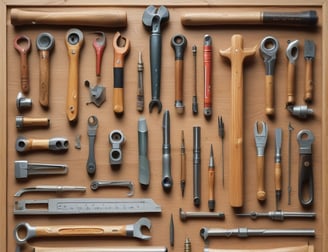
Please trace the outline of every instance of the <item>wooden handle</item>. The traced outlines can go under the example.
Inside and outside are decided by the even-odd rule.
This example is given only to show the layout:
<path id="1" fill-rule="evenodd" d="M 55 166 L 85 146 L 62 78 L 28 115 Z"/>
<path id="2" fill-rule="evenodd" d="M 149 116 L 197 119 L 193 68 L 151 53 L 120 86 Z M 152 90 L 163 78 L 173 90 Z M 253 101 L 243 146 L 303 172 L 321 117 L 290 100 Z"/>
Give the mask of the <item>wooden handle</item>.
<path id="1" fill-rule="evenodd" d="M 23 125 L 24 127 L 45 126 L 49 126 L 49 120 L 50 122 L 49 118 L 34 118 L 24 117 L 23 120 Z"/>
<path id="2" fill-rule="evenodd" d="M 181 172 L 180 176 L 181 174 L 180 180 L 182 181 L 186 181 L 186 155 L 185 153 L 181 153 Z"/>
<path id="3" fill-rule="evenodd" d="M 256 47 L 248 49 L 243 49 L 243 40 L 242 36 L 237 34 L 232 36 L 231 43 L 232 41 L 232 46 L 226 50 L 220 50 L 221 55 L 230 59 L 231 63 L 231 91 L 232 95 L 231 104 L 231 113 L 230 158 L 230 168 L 229 191 L 230 205 L 233 207 L 242 207 L 243 203 L 243 179 L 244 175 L 243 170 L 243 113 L 244 115 L 243 106 L 243 59 L 256 54 Z"/>
<path id="4" fill-rule="evenodd" d="M 126 228 L 125 226 L 49 226 L 45 227 L 36 227 L 36 235 L 39 237 L 66 237 L 87 236 L 125 236 L 127 235 Z"/>
<path id="5" fill-rule="evenodd" d="M 265 201 L 266 199 L 266 194 L 264 186 L 265 183 L 264 182 L 265 177 L 264 172 L 264 156 L 257 156 L 256 162 L 257 172 L 257 186 L 258 184 L 257 193 L 257 199 L 260 201 Z"/>
<path id="6" fill-rule="evenodd" d="M 294 105 L 295 103 L 295 64 L 289 63 L 288 62 L 287 77 L 287 105 Z"/>
<path id="7" fill-rule="evenodd" d="M 175 63 L 175 100 L 178 101 L 183 101 L 183 60 L 176 60 Z"/>
<path id="8" fill-rule="evenodd" d="M 210 201 L 215 199 L 214 187 L 215 179 L 215 173 L 214 169 L 209 169 L 208 172 L 208 200 Z"/>
<path id="9" fill-rule="evenodd" d="M 32 150 L 48 150 L 49 148 L 49 140 L 47 139 L 28 139 L 26 142 L 25 150 L 27 151 Z"/>
<path id="10" fill-rule="evenodd" d="M 39 54 L 40 67 L 39 82 L 39 102 L 43 107 L 47 108 L 49 105 L 49 58 L 50 52 L 47 50 L 41 50 Z"/>
<path id="11" fill-rule="evenodd" d="M 271 116 L 273 116 L 275 111 L 274 110 L 274 91 L 273 80 L 273 76 L 271 75 L 266 75 L 265 81 L 266 79 L 265 94 L 265 107 L 266 115 Z"/>
<path id="12" fill-rule="evenodd" d="M 313 98 L 313 61 L 311 60 L 306 60 L 305 63 L 305 84 L 304 97 L 304 101 L 308 103 L 311 103 Z"/>
<path id="13" fill-rule="evenodd" d="M 14 25 L 44 24 L 57 25 L 68 25 L 72 26 L 76 25 L 81 26 L 112 27 L 125 27 L 127 24 L 127 15 L 126 11 L 119 10 L 115 9 L 98 9 L 92 10 L 92 9 L 73 11 L 66 11 L 61 10 L 55 11 L 45 11 L 25 10 L 13 8 L 10 12 L 11 18 L 11 23 Z"/>
<path id="14" fill-rule="evenodd" d="M 114 112 L 119 114 L 124 112 L 124 105 L 123 107 L 124 102 L 123 93 L 124 93 L 123 88 L 114 88 L 113 92 L 113 110 Z"/>
<path id="15" fill-rule="evenodd" d="M 23 93 L 28 94 L 30 89 L 29 80 L 29 74 L 28 63 L 27 54 L 26 52 L 22 52 L 21 54 L 20 52 L 20 63 L 21 81 L 21 88 Z"/>
<path id="16" fill-rule="evenodd" d="M 77 120 L 78 114 L 79 88 L 78 84 L 79 78 L 78 79 L 79 70 L 78 72 L 79 62 L 79 50 L 73 49 L 69 49 L 69 54 L 68 52 L 69 60 L 69 75 L 67 89 L 66 111 L 66 112 L 69 122 L 73 122 Z"/>
<path id="17" fill-rule="evenodd" d="M 280 191 L 282 188 L 282 176 L 281 163 L 275 163 L 274 168 L 275 184 L 275 189 L 276 191 Z"/>

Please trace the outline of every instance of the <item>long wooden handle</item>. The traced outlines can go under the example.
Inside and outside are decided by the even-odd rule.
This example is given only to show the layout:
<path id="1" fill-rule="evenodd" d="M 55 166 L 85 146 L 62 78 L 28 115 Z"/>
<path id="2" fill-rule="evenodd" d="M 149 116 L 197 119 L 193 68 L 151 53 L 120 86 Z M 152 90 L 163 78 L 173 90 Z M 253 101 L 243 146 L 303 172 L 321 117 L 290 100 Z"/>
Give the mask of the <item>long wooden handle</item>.
<path id="1" fill-rule="evenodd" d="M 28 139 L 26 142 L 25 150 L 27 151 L 32 150 L 48 150 L 49 148 L 49 140 L 47 139 Z"/>
<path id="2" fill-rule="evenodd" d="M 49 105 L 49 58 L 50 52 L 47 50 L 41 50 L 39 54 L 39 58 L 40 64 L 39 69 L 40 67 L 39 80 L 39 102 L 43 107 L 47 108 Z"/>
<path id="3" fill-rule="evenodd" d="M 176 60 L 175 63 L 175 100 L 178 101 L 183 101 L 183 60 Z"/>
<path id="4" fill-rule="evenodd" d="M 275 111 L 274 110 L 274 91 L 273 80 L 273 76 L 271 75 L 266 75 L 265 81 L 266 79 L 265 90 L 265 107 L 266 115 L 271 116 L 273 116 Z"/>
<path id="5" fill-rule="evenodd" d="M 257 193 L 257 198 L 259 201 L 263 201 L 266 200 L 266 194 L 264 186 L 265 183 L 264 182 L 265 177 L 264 174 L 264 156 L 257 156 L 256 162 L 257 172 L 257 186 L 258 184 Z"/>
<path id="6" fill-rule="evenodd" d="M 28 65 L 27 52 L 21 52 L 20 55 L 20 64 L 21 82 L 21 86 L 22 92 L 26 94 L 29 93 L 30 88 L 29 79 L 29 72 Z"/>
<path id="7" fill-rule="evenodd" d="M 280 191 L 282 188 L 282 174 L 281 163 L 275 163 L 274 167 L 274 171 L 275 185 L 275 189 L 276 191 Z"/>
<path id="8" fill-rule="evenodd" d="M 49 126 L 49 122 L 50 122 L 49 118 L 36 118 L 24 117 L 23 120 L 23 126 L 26 127 L 34 127 L 45 126 Z"/>
<path id="9" fill-rule="evenodd" d="M 304 101 L 308 103 L 312 102 L 313 98 L 313 61 L 310 59 L 305 61 L 305 84 L 304 97 Z"/>
<path id="10" fill-rule="evenodd" d="M 11 22 L 14 26 L 19 25 L 43 24 L 54 25 L 68 25 L 72 26 L 77 25 L 103 27 L 125 27 L 127 24 L 127 15 L 126 11 L 115 9 L 96 9 L 78 10 L 74 10 L 66 11 L 68 10 L 48 11 L 25 10 L 14 8 L 10 10 Z"/>
<path id="11" fill-rule="evenodd" d="M 66 237 L 87 236 L 125 236 L 127 235 L 126 226 L 48 226 L 46 227 L 36 227 L 36 236 L 39 237 Z"/>
<path id="12" fill-rule="evenodd" d="M 295 64 L 291 63 L 288 63 L 287 76 L 287 105 L 294 105 L 295 103 Z"/>
<path id="13" fill-rule="evenodd" d="M 215 192 L 214 194 L 215 188 L 214 190 L 215 183 L 214 185 L 215 181 L 215 173 L 214 169 L 211 169 L 211 167 L 208 171 L 208 201 L 211 202 L 209 201 L 214 201 L 215 199 Z"/>

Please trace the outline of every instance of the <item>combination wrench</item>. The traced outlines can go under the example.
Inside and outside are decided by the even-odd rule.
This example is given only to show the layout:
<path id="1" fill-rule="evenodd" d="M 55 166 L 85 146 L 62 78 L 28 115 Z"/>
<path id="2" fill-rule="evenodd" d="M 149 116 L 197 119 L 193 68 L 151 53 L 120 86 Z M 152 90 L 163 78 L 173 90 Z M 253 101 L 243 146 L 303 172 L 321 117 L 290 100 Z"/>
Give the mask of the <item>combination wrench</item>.
<path id="1" fill-rule="evenodd" d="M 96 116 L 93 115 L 88 118 L 88 127 L 89 147 L 89 153 L 87 162 L 86 166 L 88 174 L 91 176 L 92 176 L 95 174 L 96 170 L 96 165 L 94 148 L 96 135 L 97 130 L 98 126 L 98 120 Z"/>

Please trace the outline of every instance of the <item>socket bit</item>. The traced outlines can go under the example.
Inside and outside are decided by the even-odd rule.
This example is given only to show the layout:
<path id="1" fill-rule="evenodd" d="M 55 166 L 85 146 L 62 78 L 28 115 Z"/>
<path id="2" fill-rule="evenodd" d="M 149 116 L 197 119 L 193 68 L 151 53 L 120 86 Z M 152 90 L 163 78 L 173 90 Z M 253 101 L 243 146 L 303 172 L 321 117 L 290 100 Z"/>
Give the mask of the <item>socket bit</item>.
<path id="1" fill-rule="evenodd" d="M 181 209 L 183 208 L 179 208 L 179 213 L 181 221 L 186 221 L 187 219 L 196 218 L 203 218 L 220 219 L 225 219 L 225 214 L 221 212 L 185 212 Z"/>
<path id="2" fill-rule="evenodd" d="M 314 111 L 306 105 L 299 105 L 297 106 L 288 106 L 287 109 L 291 114 L 292 115 L 298 118 L 302 119 L 306 119 L 314 115 Z"/>

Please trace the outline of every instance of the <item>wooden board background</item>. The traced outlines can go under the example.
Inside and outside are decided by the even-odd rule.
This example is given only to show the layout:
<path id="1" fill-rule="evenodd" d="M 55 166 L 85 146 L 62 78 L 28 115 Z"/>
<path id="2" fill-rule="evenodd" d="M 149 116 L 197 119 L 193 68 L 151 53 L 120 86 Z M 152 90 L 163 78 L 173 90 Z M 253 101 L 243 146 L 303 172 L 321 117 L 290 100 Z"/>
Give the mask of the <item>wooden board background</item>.
<path id="1" fill-rule="evenodd" d="M 162 215 L 149 215 L 153 225 L 151 230 L 152 240 L 145 242 L 122 239 L 51 239 L 35 240 L 33 246 L 76 246 L 165 245 L 172 251 L 182 251 L 185 237 L 190 237 L 194 252 L 203 249 L 205 244 L 198 234 L 202 226 L 230 228 L 245 226 L 252 228 L 316 228 L 316 238 L 286 238 L 210 239 L 208 246 L 212 248 L 264 248 L 299 245 L 307 243 L 314 244 L 317 251 L 326 251 L 327 212 L 326 125 L 326 67 L 327 49 L 325 44 L 327 19 L 326 1 L 316 1 L 310 5 L 306 1 L 278 2 L 273 4 L 229 2 L 165 2 L 170 12 L 170 20 L 163 30 L 163 45 L 161 97 L 163 108 L 170 110 L 171 122 L 172 170 L 174 185 L 171 194 L 164 193 L 161 186 L 162 113 L 158 114 L 156 110 L 150 114 L 147 108 L 150 100 L 150 81 L 148 43 L 150 34 L 143 27 L 141 19 L 148 2 L 139 3 L 129 2 L 117 4 L 99 1 L 93 4 L 96 8 L 125 9 L 128 16 L 128 27 L 118 30 L 131 41 L 131 50 L 126 59 L 125 72 L 125 115 L 117 119 L 112 111 L 112 62 L 113 58 L 112 39 L 117 29 L 101 29 L 106 32 L 107 44 L 103 61 L 101 83 L 107 87 L 107 100 L 101 108 L 85 104 L 89 99 L 88 90 L 82 84 L 86 79 L 95 84 L 95 57 L 92 42 L 95 37 L 92 33 L 96 28 L 79 27 L 84 32 L 85 40 L 80 63 L 80 113 L 78 125 L 74 127 L 69 126 L 64 109 L 65 104 L 68 62 L 64 38 L 69 27 L 40 26 L 15 28 L 10 24 L 9 11 L 11 7 L 32 7 L 39 9 L 71 7 L 77 10 L 91 4 L 81 1 L 46 1 L 50 6 L 46 8 L 33 1 L 23 2 L 8 1 L 1 4 L 1 33 L 7 35 L 0 40 L 2 53 L 1 68 L 1 116 L 2 120 L 1 135 L 1 200 L 3 207 L 1 213 L 1 226 L 7 228 L 0 231 L 2 247 L 9 251 L 13 251 L 15 244 L 12 234 L 15 224 L 26 220 L 32 225 L 77 224 L 132 224 L 141 216 L 94 216 L 14 217 L 12 213 L 15 200 L 13 194 L 22 187 L 44 184 L 79 185 L 89 186 L 91 180 L 86 173 L 85 166 L 88 153 L 87 118 L 93 114 L 99 118 L 99 127 L 96 142 L 97 179 L 129 179 L 135 183 L 135 197 L 151 197 L 163 207 Z M 219 50 L 230 47 L 230 37 L 237 33 L 244 35 L 244 47 L 253 47 L 269 34 L 278 38 L 281 45 L 277 59 L 275 85 L 277 117 L 269 121 L 264 114 L 264 65 L 259 53 L 244 63 L 245 123 L 244 129 L 245 161 L 244 212 L 255 210 L 261 212 L 273 210 L 275 206 L 273 174 L 274 140 L 274 128 L 283 127 L 283 193 L 281 205 L 285 211 L 303 211 L 297 199 L 298 150 L 296 135 L 299 130 L 305 128 L 313 130 L 316 138 L 313 148 L 314 154 L 315 203 L 313 209 L 317 214 L 316 221 L 288 220 L 279 224 L 265 219 L 254 221 L 247 219 L 237 219 L 229 205 L 228 193 L 229 165 L 230 83 L 230 64 L 219 55 Z M 270 27 L 255 26 L 251 27 L 235 26 L 195 28 L 185 28 L 180 23 L 180 15 L 196 10 L 227 11 L 237 10 L 255 10 L 296 11 L 315 9 L 320 17 L 317 29 Z M 285 56 L 286 40 L 300 39 L 301 51 L 297 66 L 297 103 L 302 103 L 304 76 L 303 39 L 314 39 L 317 47 L 314 75 L 315 82 L 314 120 L 300 121 L 291 117 L 285 109 L 287 62 Z M 33 109 L 24 116 L 48 116 L 51 120 L 51 126 L 48 130 L 36 129 L 18 132 L 15 127 L 15 117 L 18 113 L 15 104 L 15 99 L 19 89 L 19 57 L 13 46 L 13 40 L 17 34 L 26 34 L 32 38 L 32 50 L 29 56 L 31 94 Z M 210 34 L 213 39 L 213 117 L 208 122 L 200 112 L 198 116 L 192 116 L 191 104 L 193 76 L 192 45 L 197 45 L 198 85 L 198 97 L 201 113 L 203 97 L 202 45 L 204 34 Z M 51 57 L 50 111 L 43 111 L 38 104 L 38 54 L 35 44 L 36 35 L 44 31 L 52 32 L 56 40 L 56 45 Z M 266 204 L 262 206 L 256 201 L 256 189 L 255 148 L 253 136 L 253 125 L 256 120 L 267 120 L 269 127 L 269 137 L 266 153 L 266 189 L 269 195 Z M 210 144 L 214 146 L 216 171 L 216 211 L 225 211 L 226 219 L 222 221 L 191 220 L 187 222 L 180 222 L 178 214 L 179 207 L 189 211 L 207 211 L 207 168 Z M 65 163 L 69 164 L 69 174 L 63 177 L 35 178 L 26 183 L 17 183 L 14 177 L 13 162 L 18 159 L 26 159 L 32 162 Z M 186 110 L 183 116 L 177 115 L 174 108 L 174 52 L 170 45 L 170 38 L 177 33 L 185 34 L 189 42 L 185 53 L 184 78 L 184 99 Z M 70 142 L 69 151 L 62 156 L 46 152 L 17 155 L 14 146 L 17 135 L 39 138 L 59 136 L 67 137 Z M 145 191 L 139 187 L 137 177 L 137 121 L 140 116 L 146 117 L 149 130 L 149 154 L 151 169 L 151 186 Z M 202 202 L 200 209 L 194 207 L 192 201 L 192 128 L 195 124 L 201 126 Z M 109 150 L 108 133 L 116 128 L 122 130 L 127 140 L 123 148 L 124 162 L 120 170 L 114 172 L 110 167 L 108 161 Z M 145 110 L 141 115 L 136 111 L 137 61 L 139 51 L 143 52 L 145 88 Z M 287 205 L 287 160 L 288 121 L 293 124 L 292 187 L 292 206 Z M 179 181 L 180 175 L 180 133 L 183 129 L 185 133 L 187 164 L 187 183 L 185 197 L 181 197 Z M 221 142 L 217 133 L 217 115 L 222 115 L 225 123 L 226 134 L 225 143 L 225 188 L 221 183 Z M 125 190 L 102 190 L 95 193 L 88 189 L 86 195 L 64 194 L 58 197 L 125 197 Z M 176 235 L 174 248 L 169 247 L 169 220 L 172 212 L 174 218 Z M 38 199 L 58 196 L 53 194 L 27 194 L 24 198 Z M 77 150 L 73 147 L 76 134 L 82 134 L 82 150 Z"/>

